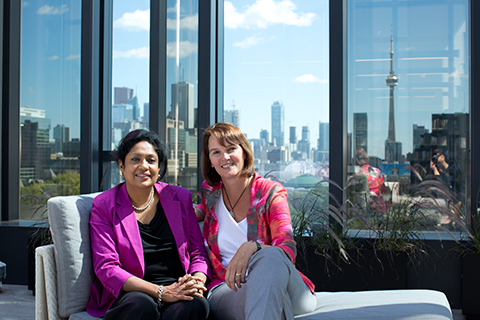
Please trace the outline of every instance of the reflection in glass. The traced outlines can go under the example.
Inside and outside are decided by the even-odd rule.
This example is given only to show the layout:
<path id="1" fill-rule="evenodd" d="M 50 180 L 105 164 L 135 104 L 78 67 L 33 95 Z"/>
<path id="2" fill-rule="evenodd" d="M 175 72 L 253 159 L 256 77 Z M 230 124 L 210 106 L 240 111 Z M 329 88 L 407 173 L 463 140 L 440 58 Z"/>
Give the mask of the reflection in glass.
<path id="1" fill-rule="evenodd" d="M 79 194 L 80 189 L 80 73 L 81 31 L 81 1 L 32 1 L 22 3 L 21 24 L 21 57 L 20 118 L 21 146 L 20 191 L 20 219 L 39 219 L 44 218 L 46 200 L 51 196 Z"/>
<path id="2" fill-rule="evenodd" d="M 169 151 L 168 170 L 164 179 L 169 183 L 182 186 L 192 191 L 197 191 L 197 149 L 198 130 L 197 113 L 198 107 L 196 99 L 197 95 L 198 71 L 198 0 L 181 1 L 168 0 L 167 23 L 167 109 L 165 130 L 167 143 Z"/>
<path id="3" fill-rule="evenodd" d="M 468 183 L 469 111 L 468 9 L 468 1 L 391 1 L 349 0 L 348 5 L 347 63 L 348 67 L 348 109 L 349 155 L 348 174 L 355 179 L 348 196 L 355 202 L 365 194 L 366 216 L 387 216 L 408 199 L 421 199 L 414 195 L 422 181 L 439 181 L 446 190 L 451 191 L 455 200 L 450 203 L 437 194 L 433 194 L 437 201 L 457 215 L 466 211 L 466 192 Z M 378 194 L 372 198 L 368 184 L 363 187 L 359 176 L 365 173 L 357 157 L 359 148 L 368 153 L 368 165 L 379 170 L 377 174 L 385 181 L 386 190 L 381 199 L 386 206 L 381 209 L 377 207 Z M 416 226 L 421 229 L 432 229 L 439 226 L 455 229 L 448 215 L 424 211 L 421 223 Z"/>
<path id="4" fill-rule="evenodd" d="M 328 179 L 329 155 L 329 114 L 328 79 L 329 75 L 328 36 L 328 1 L 289 1 L 290 5 L 284 6 L 280 1 L 252 0 L 236 0 L 225 2 L 224 9 L 225 54 L 224 79 L 224 120 L 238 126 L 247 137 L 254 151 L 256 171 L 263 175 L 269 175 L 276 178 L 289 189 L 289 196 L 304 197 L 304 191 L 312 188 L 323 179 Z"/>
<path id="5" fill-rule="evenodd" d="M 146 0 L 137 1 L 115 0 L 113 4 L 113 30 L 112 95 L 112 133 L 112 146 L 106 146 L 110 150 L 114 150 L 122 138 L 127 135 L 130 131 L 138 129 L 148 129 L 149 119 L 149 48 L 150 26 L 150 1 Z M 121 182 L 120 171 L 117 164 L 110 163 L 110 187 Z"/>

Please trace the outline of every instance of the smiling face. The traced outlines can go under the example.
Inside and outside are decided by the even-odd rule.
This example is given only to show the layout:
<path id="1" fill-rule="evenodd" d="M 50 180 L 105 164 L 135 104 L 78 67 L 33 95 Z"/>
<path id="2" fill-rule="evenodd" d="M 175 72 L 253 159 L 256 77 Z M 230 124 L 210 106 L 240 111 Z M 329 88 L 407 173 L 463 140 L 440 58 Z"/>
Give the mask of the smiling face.
<path id="1" fill-rule="evenodd" d="M 159 161 L 157 153 L 151 144 L 146 141 L 141 141 L 134 145 L 126 156 L 124 164 L 119 161 L 119 165 L 124 177 L 127 188 L 131 190 L 136 189 L 149 189 L 154 185 L 158 178 L 159 168 Z"/>
<path id="2" fill-rule="evenodd" d="M 209 139 L 208 147 L 209 153 L 209 158 L 212 167 L 213 167 L 223 180 L 238 177 L 241 173 L 244 168 L 244 155 L 243 150 L 239 145 L 229 144 L 227 141 L 224 147 L 216 138 L 212 136 Z"/>

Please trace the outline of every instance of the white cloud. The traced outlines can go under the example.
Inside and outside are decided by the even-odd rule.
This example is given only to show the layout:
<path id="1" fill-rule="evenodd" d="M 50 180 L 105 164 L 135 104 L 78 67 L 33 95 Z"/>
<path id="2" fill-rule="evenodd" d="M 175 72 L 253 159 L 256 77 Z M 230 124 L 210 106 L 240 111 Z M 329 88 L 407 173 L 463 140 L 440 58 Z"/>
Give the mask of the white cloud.
<path id="1" fill-rule="evenodd" d="M 311 74 L 304 74 L 304 75 L 297 77 L 294 81 L 294 82 L 305 83 L 328 83 L 328 80 L 323 80 Z"/>
<path id="2" fill-rule="evenodd" d="M 198 30 L 198 14 L 197 14 L 185 17 L 180 20 L 180 29 Z M 176 20 L 174 19 L 167 19 L 167 29 L 171 30 L 175 30 L 176 28 Z"/>
<path id="3" fill-rule="evenodd" d="M 150 10 L 148 9 L 146 10 L 137 10 L 133 12 L 127 12 L 122 15 L 122 17 L 113 22 L 113 28 L 122 29 L 128 31 L 150 31 Z M 186 16 L 180 20 L 180 29 L 198 30 L 198 14 L 194 14 L 196 15 Z M 176 29 L 176 19 L 167 19 L 167 29 L 172 30 Z M 172 10 L 175 12 L 175 9 Z"/>
<path id="4" fill-rule="evenodd" d="M 22 3 L 24 7 L 28 7 L 30 4 L 26 1 L 25 1 Z"/>
<path id="5" fill-rule="evenodd" d="M 66 56 L 65 60 L 71 60 L 80 59 L 81 55 L 71 55 L 67 57 Z"/>
<path id="6" fill-rule="evenodd" d="M 184 58 L 192 54 L 197 53 L 198 49 L 198 44 L 196 43 L 192 43 L 189 41 L 182 41 L 180 42 L 179 53 L 180 59 Z M 175 58 L 176 56 L 176 42 L 169 42 L 171 43 L 167 43 L 167 58 Z"/>
<path id="7" fill-rule="evenodd" d="M 60 58 L 60 57 L 56 55 L 52 55 L 54 56 L 48 57 L 48 60 L 56 60 Z"/>
<path id="8" fill-rule="evenodd" d="M 133 12 L 127 12 L 122 15 L 122 17 L 117 20 L 113 22 L 113 27 L 119 29 L 123 29 L 129 31 L 149 31 L 150 27 L 150 10 L 148 9 L 146 10 L 137 10 Z"/>
<path id="9" fill-rule="evenodd" d="M 42 15 L 60 15 L 68 11 L 69 11 L 67 5 L 63 5 L 60 7 L 56 7 L 52 6 L 44 5 L 37 10 L 37 14 Z"/>
<path id="10" fill-rule="evenodd" d="M 242 12 L 237 11 L 237 10 L 231 2 L 225 1 L 224 5 L 225 19 L 224 17 L 225 27 L 234 29 L 241 28 L 251 29 L 260 28 L 266 28 L 272 25 L 279 24 L 298 26 L 310 26 L 317 15 L 314 13 L 300 13 L 295 11 L 296 7 L 294 3 L 289 0 L 280 1 L 268 0 L 257 0 L 254 4 L 246 6 L 246 9 Z"/>
<path id="11" fill-rule="evenodd" d="M 242 48 L 243 49 L 253 46 L 254 46 L 260 43 L 262 43 L 266 40 L 264 38 L 253 36 L 252 36 L 242 40 L 244 41 L 236 42 L 233 45 L 233 46 Z"/>
<path id="12" fill-rule="evenodd" d="M 131 58 L 142 59 L 149 58 L 149 54 L 150 48 L 148 47 L 141 47 L 143 48 L 130 49 L 132 50 L 124 51 L 120 51 L 114 50 L 113 53 L 113 57 L 116 58 Z"/>
<path id="13" fill-rule="evenodd" d="M 33 87 L 28 87 L 27 92 L 30 94 L 34 94 L 38 91 Z"/>

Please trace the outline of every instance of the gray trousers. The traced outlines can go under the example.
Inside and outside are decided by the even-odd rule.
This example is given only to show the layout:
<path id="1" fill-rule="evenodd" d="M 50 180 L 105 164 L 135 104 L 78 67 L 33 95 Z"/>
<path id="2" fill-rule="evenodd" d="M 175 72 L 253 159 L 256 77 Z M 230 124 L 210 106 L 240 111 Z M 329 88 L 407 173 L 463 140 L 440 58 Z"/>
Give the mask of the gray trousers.
<path id="1" fill-rule="evenodd" d="M 249 261 L 247 282 L 235 292 L 224 283 L 211 289 L 207 296 L 210 306 L 211 315 L 210 319 L 266 320 L 293 319 L 294 315 L 312 312 L 316 307 L 316 298 L 305 284 L 295 267 L 280 248 L 271 246 L 263 249 L 254 254 Z"/>

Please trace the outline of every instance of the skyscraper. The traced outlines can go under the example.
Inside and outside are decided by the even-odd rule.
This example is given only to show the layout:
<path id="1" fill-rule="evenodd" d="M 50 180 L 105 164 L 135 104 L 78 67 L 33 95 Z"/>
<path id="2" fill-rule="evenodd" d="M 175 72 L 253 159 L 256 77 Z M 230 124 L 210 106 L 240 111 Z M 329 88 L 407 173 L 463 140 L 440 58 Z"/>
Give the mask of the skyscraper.
<path id="1" fill-rule="evenodd" d="M 421 144 L 422 144 L 421 139 L 421 137 L 427 133 L 428 133 L 428 130 L 424 127 L 426 126 L 418 126 L 417 124 L 413 124 L 413 149 L 420 148 Z"/>
<path id="2" fill-rule="evenodd" d="M 232 124 L 238 127 L 239 127 L 239 111 L 234 109 L 232 110 L 225 110 L 224 113 L 224 121 Z"/>
<path id="3" fill-rule="evenodd" d="M 225 110 L 224 113 L 224 121 L 232 124 L 238 127 L 240 127 L 239 118 L 239 110 L 236 110 L 235 107 L 235 103 L 233 100 L 232 105 L 232 109 L 230 110 Z"/>
<path id="4" fill-rule="evenodd" d="M 120 123 L 129 122 L 134 120 L 134 113 L 133 106 L 129 104 L 116 104 L 112 106 L 112 125 L 116 123 Z"/>
<path id="5" fill-rule="evenodd" d="M 264 129 L 261 129 L 260 134 L 260 140 L 261 140 L 263 144 L 261 145 L 266 146 L 269 144 L 269 134 L 268 130 Z"/>
<path id="6" fill-rule="evenodd" d="M 53 136 L 55 140 L 55 152 L 63 152 L 63 147 L 66 142 L 70 141 L 69 132 L 69 128 L 62 124 L 58 124 L 53 130 Z"/>
<path id="7" fill-rule="evenodd" d="M 310 134 L 309 127 L 307 126 L 302 126 L 302 140 L 308 141 L 309 143 L 310 139 Z"/>
<path id="8" fill-rule="evenodd" d="M 275 101 L 271 107 L 271 111 L 272 141 L 278 146 L 284 146 L 285 128 L 284 130 L 285 118 L 285 113 L 284 106 L 283 102 L 279 101 Z"/>
<path id="9" fill-rule="evenodd" d="M 148 124 L 149 122 L 149 102 L 145 102 L 147 103 L 144 103 L 144 108 L 143 119 L 142 121 Z"/>
<path id="10" fill-rule="evenodd" d="M 309 127 L 307 126 L 303 126 L 302 129 L 302 138 L 298 143 L 297 150 L 302 153 L 304 154 L 305 159 L 309 159 L 311 158 L 310 151 L 310 136 Z"/>
<path id="11" fill-rule="evenodd" d="M 184 123 L 185 129 L 192 129 L 195 127 L 194 106 L 194 85 L 187 82 L 179 82 L 172 84 L 171 90 L 172 89 L 171 97 L 172 95 L 171 114 L 170 113 L 171 118 L 175 119 L 177 115 L 177 106 L 178 108 L 178 120 L 183 121 Z"/>
<path id="12" fill-rule="evenodd" d="M 355 149 L 362 148 L 368 153 L 368 120 L 367 113 L 354 113 L 353 123 L 354 133 L 353 131 L 354 147 Z M 352 153 L 355 154 L 355 152 Z"/>
<path id="13" fill-rule="evenodd" d="M 134 93 L 133 89 L 124 87 L 115 87 L 114 90 L 114 104 L 127 104 L 129 99 L 133 99 L 134 95 Z"/>
<path id="14" fill-rule="evenodd" d="M 120 105 L 122 104 L 127 105 L 127 104 L 132 106 L 132 116 L 131 118 L 127 118 L 127 120 L 138 120 L 140 116 L 140 109 L 137 96 L 134 95 L 134 90 L 130 88 L 124 87 L 115 87 L 114 90 L 114 105 Z"/>
<path id="15" fill-rule="evenodd" d="M 329 122 L 325 123 L 319 122 L 319 137 L 318 141 L 317 146 L 318 151 L 329 151 Z"/>
<path id="16" fill-rule="evenodd" d="M 296 128 L 295 126 L 291 126 L 290 129 L 290 133 L 289 140 L 290 144 L 296 144 L 297 142 L 296 132 Z"/>

